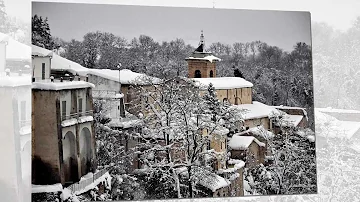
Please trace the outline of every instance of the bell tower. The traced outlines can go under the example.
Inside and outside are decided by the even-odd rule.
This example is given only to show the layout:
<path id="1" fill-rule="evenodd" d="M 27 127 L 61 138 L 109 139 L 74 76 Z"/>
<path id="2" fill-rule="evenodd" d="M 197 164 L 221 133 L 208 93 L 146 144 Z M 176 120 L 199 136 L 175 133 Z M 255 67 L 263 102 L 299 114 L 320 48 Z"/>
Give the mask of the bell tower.
<path id="1" fill-rule="evenodd" d="M 220 59 L 216 57 L 210 52 L 206 52 L 205 49 L 205 40 L 203 30 L 201 32 L 199 46 L 195 50 L 190 57 L 186 58 L 186 60 L 188 63 L 188 77 L 191 78 L 209 78 L 216 77 L 216 62 L 221 60 Z"/>

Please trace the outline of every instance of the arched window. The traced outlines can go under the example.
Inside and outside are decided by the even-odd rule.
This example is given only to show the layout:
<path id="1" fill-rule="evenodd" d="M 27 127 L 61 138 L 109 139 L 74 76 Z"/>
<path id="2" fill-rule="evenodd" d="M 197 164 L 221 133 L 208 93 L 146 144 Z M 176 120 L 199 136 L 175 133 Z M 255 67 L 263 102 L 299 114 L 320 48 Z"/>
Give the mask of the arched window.
<path id="1" fill-rule="evenodd" d="M 213 72 L 213 70 L 210 70 L 210 78 L 214 77 Z"/>
<path id="2" fill-rule="evenodd" d="M 239 105 L 240 103 L 240 98 L 239 97 L 235 97 L 235 105 Z"/>
<path id="3" fill-rule="evenodd" d="M 197 78 L 201 78 L 201 71 L 200 70 L 196 70 L 195 73 L 194 77 Z"/>

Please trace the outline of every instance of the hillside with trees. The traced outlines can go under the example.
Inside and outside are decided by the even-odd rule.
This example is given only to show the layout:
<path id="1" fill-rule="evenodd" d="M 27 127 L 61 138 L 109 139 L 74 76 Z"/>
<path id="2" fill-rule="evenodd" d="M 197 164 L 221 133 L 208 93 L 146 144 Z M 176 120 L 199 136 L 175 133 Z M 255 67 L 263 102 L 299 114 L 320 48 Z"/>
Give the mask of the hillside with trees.
<path id="1" fill-rule="evenodd" d="M 281 105 L 301 107 L 306 108 L 310 119 L 309 123 L 311 128 L 314 128 L 313 119 L 313 86 L 311 46 L 301 42 L 294 44 L 294 49 L 290 52 L 285 51 L 278 47 L 268 45 L 266 42 L 258 41 L 242 43 L 236 42 L 230 45 L 219 42 L 210 44 L 207 48 L 212 53 L 223 60 L 217 64 L 217 77 L 232 76 L 242 77 L 254 84 L 253 93 L 253 99 L 268 105 Z M 33 18 L 33 44 L 51 49 L 63 56 L 88 68 L 107 69 L 117 69 L 120 62 L 123 68 L 153 76 L 160 78 L 171 78 L 175 76 L 183 76 L 187 77 L 187 65 L 185 58 L 190 55 L 194 48 L 183 40 L 178 38 L 171 41 L 164 41 L 160 43 L 156 41 L 150 36 L 143 35 L 136 37 L 129 41 L 122 37 L 110 33 L 97 31 L 85 34 L 82 41 L 77 40 L 65 41 L 50 35 L 50 27 L 46 19 L 35 15 Z"/>

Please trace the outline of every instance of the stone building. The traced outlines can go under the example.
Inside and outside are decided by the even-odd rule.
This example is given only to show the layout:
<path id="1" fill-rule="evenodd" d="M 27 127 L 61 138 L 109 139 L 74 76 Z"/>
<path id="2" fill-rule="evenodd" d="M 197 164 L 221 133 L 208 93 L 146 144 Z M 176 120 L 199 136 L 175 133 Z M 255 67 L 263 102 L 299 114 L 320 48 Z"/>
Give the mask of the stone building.
<path id="1" fill-rule="evenodd" d="M 1 105 L 0 126 L 1 130 L 0 135 L 0 139 L 2 143 L 0 150 L 3 154 L 0 159 L 3 163 L 0 169 L 1 173 L 7 173 L 0 176 L 0 181 L 6 183 L 10 190 L 4 189 L 3 199 L 10 201 L 27 201 L 30 194 L 31 168 L 30 156 L 31 156 L 31 91 L 31 79 L 30 75 L 23 75 L 19 76 L 18 73 L 13 73 L 9 71 L 4 71 L 0 73 L 0 107 Z"/>
<path id="2" fill-rule="evenodd" d="M 192 55 L 185 59 L 188 63 L 188 78 L 190 78 L 197 82 L 198 85 L 205 91 L 210 83 L 212 83 L 217 93 L 218 99 L 221 101 L 226 101 L 230 103 L 235 105 L 244 104 L 252 104 L 252 90 L 253 84 L 245 79 L 237 77 L 216 77 L 216 63 L 222 60 L 216 57 L 210 52 L 205 52 L 205 41 L 203 33 L 201 33 L 200 41 L 199 46 L 192 54 Z"/>
<path id="3" fill-rule="evenodd" d="M 92 110 L 93 108 L 91 88 L 95 87 L 91 84 L 83 81 L 62 82 L 58 81 L 50 81 L 46 82 L 33 82 L 32 91 L 32 104 L 33 108 L 32 117 L 32 130 L 33 134 L 32 141 L 32 148 L 33 184 L 51 184 L 60 183 L 64 185 L 75 183 L 83 176 L 89 172 L 94 172 L 96 168 L 95 141 Z"/>
<path id="4" fill-rule="evenodd" d="M 0 172 L 4 174 L 0 176 L 0 182 L 3 184 L 2 191 L 1 201 L 29 201 L 31 190 L 30 184 L 31 180 L 31 160 L 30 162 L 31 151 L 31 77 L 29 73 L 29 68 L 24 66 L 30 64 L 30 50 L 27 46 L 0 32 L 0 104 L 1 108 L 0 123 L 0 139 L 2 143 L 0 150 L 1 154 L 0 161 L 4 162 L 0 168 Z"/>
<path id="5" fill-rule="evenodd" d="M 259 140 L 254 137 L 250 136 L 240 136 L 235 134 L 231 139 L 229 142 L 229 148 L 231 155 L 231 159 L 237 159 L 242 160 L 246 162 L 246 167 L 252 167 L 259 164 L 263 164 L 265 161 L 265 156 L 266 150 L 265 143 L 260 142 Z"/>

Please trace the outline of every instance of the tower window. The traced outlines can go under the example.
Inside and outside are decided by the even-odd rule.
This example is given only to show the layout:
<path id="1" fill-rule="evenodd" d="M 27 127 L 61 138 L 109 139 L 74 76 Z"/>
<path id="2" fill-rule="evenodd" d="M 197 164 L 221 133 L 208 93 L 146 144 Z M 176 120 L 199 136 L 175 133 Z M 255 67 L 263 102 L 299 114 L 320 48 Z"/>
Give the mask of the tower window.
<path id="1" fill-rule="evenodd" d="M 201 78 L 201 71 L 200 70 L 196 70 L 195 73 L 194 77 L 197 78 Z"/>
<path id="2" fill-rule="evenodd" d="M 213 70 L 210 70 L 210 78 L 214 77 L 213 72 Z"/>

